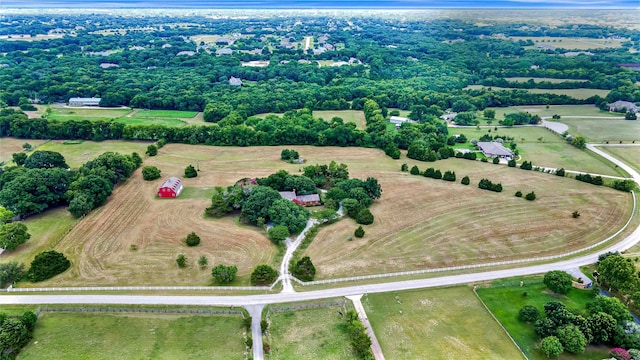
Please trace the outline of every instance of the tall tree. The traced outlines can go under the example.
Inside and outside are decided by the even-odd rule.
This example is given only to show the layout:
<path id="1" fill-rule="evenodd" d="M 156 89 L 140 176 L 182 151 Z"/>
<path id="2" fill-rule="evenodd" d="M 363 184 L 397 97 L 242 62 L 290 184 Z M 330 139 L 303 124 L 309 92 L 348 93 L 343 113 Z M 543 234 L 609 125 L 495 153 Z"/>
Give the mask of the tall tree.
<path id="1" fill-rule="evenodd" d="M 64 157 L 60 153 L 51 151 L 40 151 L 35 151 L 25 160 L 24 165 L 27 168 L 45 168 L 43 169 L 53 168 L 57 167 L 66 169 L 68 166 L 66 163 Z"/>
<path id="2" fill-rule="evenodd" d="M 24 223 L 20 222 L 13 222 L 1 225 L 0 226 L 0 248 L 3 248 L 8 251 L 13 251 L 20 245 L 26 242 L 31 236 L 27 231 L 27 227 Z"/>

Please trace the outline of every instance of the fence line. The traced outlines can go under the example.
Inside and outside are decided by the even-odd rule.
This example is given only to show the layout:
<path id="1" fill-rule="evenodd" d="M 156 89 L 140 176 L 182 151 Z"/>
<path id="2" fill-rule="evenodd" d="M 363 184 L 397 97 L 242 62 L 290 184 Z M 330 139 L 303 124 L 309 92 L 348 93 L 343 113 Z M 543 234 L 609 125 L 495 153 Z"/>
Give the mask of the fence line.
<path id="1" fill-rule="evenodd" d="M 35 312 L 38 316 L 43 312 L 67 312 L 90 313 L 160 313 L 183 314 L 196 314 L 219 315 L 239 315 L 244 316 L 243 312 L 238 310 L 226 310 L 204 309 L 160 309 L 138 308 L 97 308 L 85 307 L 57 308 L 41 307 Z"/>
<path id="2" fill-rule="evenodd" d="M 290 306 L 274 308 L 268 308 L 266 315 L 267 318 L 270 313 L 277 313 L 281 312 L 297 310 L 306 309 L 310 309 L 335 306 L 340 306 L 344 307 L 347 301 L 337 301 L 335 302 L 329 302 L 309 304 L 292 305 Z"/>
<path id="3" fill-rule="evenodd" d="M 262 286 L 227 287 L 219 286 L 103 286 L 99 287 L 62 287 L 40 288 L 15 288 L 11 287 L 6 290 L 8 292 L 50 292 L 87 291 L 168 291 L 175 291 L 179 290 L 194 291 L 215 291 L 219 290 L 232 291 L 244 290 L 259 291 L 267 291 L 271 289 L 270 287 Z"/>

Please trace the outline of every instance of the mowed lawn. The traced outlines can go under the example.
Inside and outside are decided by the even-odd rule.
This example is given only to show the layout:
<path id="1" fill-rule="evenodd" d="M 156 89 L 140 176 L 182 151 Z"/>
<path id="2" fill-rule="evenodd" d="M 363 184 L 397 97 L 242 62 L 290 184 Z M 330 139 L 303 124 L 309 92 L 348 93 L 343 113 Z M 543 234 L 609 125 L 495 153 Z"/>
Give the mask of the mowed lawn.
<path id="1" fill-rule="evenodd" d="M 612 146 L 600 147 L 598 148 L 612 155 L 621 160 L 635 170 L 640 172 L 640 144 L 637 146 L 622 146 L 620 147 L 616 146 Z"/>
<path id="2" fill-rule="evenodd" d="M 606 238 L 624 225 L 632 210 L 632 198 L 629 194 L 543 173 L 460 159 L 451 159 L 430 163 L 401 159 L 396 166 L 406 162 L 410 168 L 415 164 L 423 171 L 428 167 L 456 171 L 457 182 L 449 182 L 382 169 L 388 159 L 371 157 L 368 162 L 367 176 L 378 178 L 383 190 L 382 197 L 370 207 L 375 219 L 374 224 L 363 227 L 367 233 L 362 239 L 352 238 L 357 225 L 352 219 L 345 219 L 320 229 L 314 240 L 304 253 L 314 261 L 319 279 L 444 267 L 518 259 L 526 259 L 576 250 Z M 504 192 L 496 193 L 478 189 L 477 183 L 483 178 L 502 184 Z M 532 202 L 513 196 L 518 189 L 524 193 L 534 191 L 538 198 Z M 459 181 L 465 175 L 470 176 L 471 186 L 461 185 Z M 577 208 L 582 215 L 577 222 L 570 216 Z M 358 177 L 359 171 L 352 171 L 352 175 Z"/>
<path id="3" fill-rule="evenodd" d="M 314 110 L 312 115 L 316 118 L 322 118 L 326 121 L 330 121 L 334 117 L 338 117 L 343 119 L 345 123 L 351 122 L 356 124 L 358 129 L 366 129 L 366 122 L 363 111 L 357 110 Z"/>
<path id="4" fill-rule="evenodd" d="M 129 125 L 162 125 L 172 127 L 184 126 L 188 124 L 205 124 L 197 112 L 191 111 L 165 110 L 152 110 L 121 108 L 72 108 L 56 106 L 52 106 L 50 114 L 48 118 L 55 121 L 68 121 L 72 120 L 79 121 L 85 120 L 94 121 L 113 121 Z M 43 107 L 38 110 L 44 112 Z"/>
<path id="5" fill-rule="evenodd" d="M 588 119 L 561 119 L 561 121 L 569 126 L 569 133 L 583 136 L 590 142 L 617 142 L 622 141 L 627 142 L 636 141 L 640 141 L 640 121 L 627 120 L 621 119 Z M 619 115 L 615 113 L 613 116 Z"/>
<path id="6" fill-rule="evenodd" d="M 107 152 L 115 152 L 129 155 L 135 151 L 144 159 L 147 146 L 152 142 L 137 141 L 107 140 L 99 142 L 92 141 L 70 142 L 65 143 L 63 140 L 52 140 L 38 147 L 36 150 L 43 150 L 59 152 L 64 156 L 66 162 L 70 167 L 75 168 L 80 166 L 90 160 L 95 158 L 101 154 Z"/>
<path id="7" fill-rule="evenodd" d="M 22 144 L 28 143 L 34 147 L 36 147 L 46 142 L 46 140 L 30 139 L 20 139 L 16 138 L 2 137 L 0 140 L 0 162 L 12 162 L 12 154 L 15 153 L 23 152 Z"/>
<path id="8" fill-rule="evenodd" d="M 523 90 L 531 93 L 538 94 L 546 94 L 566 95 L 571 97 L 577 99 L 583 100 L 591 97 L 597 95 L 604 98 L 609 92 L 609 90 L 597 89 L 586 88 L 572 89 L 540 89 L 536 88 L 528 89 L 508 88 L 493 86 L 474 85 L 470 85 L 463 89 L 466 90 L 476 90 L 486 88 L 490 88 L 494 91 L 507 90 Z"/>
<path id="9" fill-rule="evenodd" d="M 594 294 L 589 290 L 572 289 L 567 296 L 558 296 L 550 292 L 542 282 L 540 277 L 529 277 L 525 278 L 499 280 L 493 283 L 493 287 L 483 288 L 478 288 L 477 292 L 487 306 L 509 332 L 516 342 L 530 359 L 546 359 L 545 355 L 538 347 L 539 339 L 535 333 L 533 325 L 522 322 L 518 319 L 518 312 L 524 305 L 532 305 L 538 308 L 544 314 L 544 304 L 551 301 L 558 301 L 564 303 L 569 310 L 584 314 L 586 304 L 594 299 Z M 557 358 L 561 360 L 576 359 L 589 359 L 598 360 L 607 358 L 608 347 L 589 346 L 585 353 L 577 355 L 563 354 Z M 518 286 L 521 279 L 525 283 L 523 287 Z M 524 292 L 528 295 L 523 296 Z"/>
<path id="10" fill-rule="evenodd" d="M 494 107 L 488 108 L 496 111 L 496 120 L 502 120 L 505 114 L 520 112 L 528 112 L 543 117 L 552 117 L 553 115 L 570 116 L 622 116 L 618 114 L 600 110 L 597 106 L 592 105 L 549 105 L 549 108 L 545 105 L 523 105 L 521 106 L 499 107 Z M 477 113 L 479 117 L 483 116 L 481 111 Z M 493 122 L 497 126 L 497 121 Z M 563 122 L 562 118 L 559 122 Z"/>
<path id="11" fill-rule="evenodd" d="M 37 321 L 33 339 L 22 351 L 19 357 L 21 360 L 46 358 L 107 360 L 118 359 L 245 359 L 242 323 L 242 317 L 221 315 L 206 316 L 202 315 L 192 316 L 161 314 L 100 314 L 78 313 L 42 313 Z"/>
<path id="12" fill-rule="evenodd" d="M 627 175 L 611 163 L 587 150 L 581 150 L 569 144 L 560 136 L 545 128 L 528 126 L 510 128 L 479 128 L 449 128 L 450 135 L 464 134 L 468 140 L 479 139 L 483 134 L 508 136 L 514 138 L 522 160 L 532 161 L 533 165 L 555 168 L 564 168 L 570 170 L 617 176 Z M 467 147 L 472 146 L 467 142 Z"/>
<path id="13" fill-rule="evenodd" d="M 465 286 L 458 287 L 374 294 L 369 294 L 363 297 L 362 301 L 374 331 L 386 358 L 395 359 L 524 359 L 523 355 L 482 305 L 471 289 Z"/>
<path id="14" fill-rule="evenodd" d="M 285 360 L 292 359 L 304 359 L 313 360 L 317 359 L 346 360 L 355 358 L 349 338 L 344 318 L 339 315 L 338 311 L 345 313 L 341 306 L 333 306 L 311 309 L 304 309 L 281 312 L 274 312 L 269 314 L 268 319 L 270 325 L 266 339 L 271 346 L 270 360 L 281 359 Z"/>

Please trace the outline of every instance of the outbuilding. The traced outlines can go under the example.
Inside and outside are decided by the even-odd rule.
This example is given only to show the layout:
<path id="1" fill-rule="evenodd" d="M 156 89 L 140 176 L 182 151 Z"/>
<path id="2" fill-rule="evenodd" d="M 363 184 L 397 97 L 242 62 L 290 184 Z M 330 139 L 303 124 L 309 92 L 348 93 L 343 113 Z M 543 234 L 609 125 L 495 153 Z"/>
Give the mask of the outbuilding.
<path id="1" fill-rule="evenodd" d="M 101 99 L 102 98 L 91 97 L 93 98 L 83 98 L 75 97 L 69 99 L 68 106 L 74 107 L 91 106 L 99 106 Z"/>
<path id="2" fill-rule="evenodd" d="M 175 177 L 171 177 L 165 180 L 158 190 L 158 197 L 163 198 L 175 198 L 179 196 L 183 189 L 183 184 L 180 178 Z"/>

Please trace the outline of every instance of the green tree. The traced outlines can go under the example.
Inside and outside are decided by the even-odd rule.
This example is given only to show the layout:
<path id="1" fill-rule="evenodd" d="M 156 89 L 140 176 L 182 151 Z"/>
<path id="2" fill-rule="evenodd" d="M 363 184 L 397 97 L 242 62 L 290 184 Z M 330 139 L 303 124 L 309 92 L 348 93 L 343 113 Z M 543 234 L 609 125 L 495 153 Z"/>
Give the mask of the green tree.
<path id="1" fill-rule="evenodd" d="M 617 322 L 612 316 L 606 313 L 602 312 L 598 312 L 593 314 L 587 318 L 588 325 L 592 335 L 594 343 L 602 344 L 606 344 L 612 342 L 615 334 Z"/>
<path id="2" fill-rule="evenodd" d="M 512 160 L 509 160 L 507 164 L 509 168 L 510 167 L 516 167 L 516 161 L 514 159 L 510 159 Z"/>
<path id="3" fill-rule="evenodd" d="M 580 149 L 582 149 L 586 148 L 586 140 L 584 137 L 580 136 L 576 136 L 575 138 L 571 139 L 571 144 L 576 147 Z"/>
<path id="4" fill-rule="evenodd" d="M 37 282 L 46 280 L 67 270 L 71 264 L 65 255 L 54 250 L 50 250 L 36 255 L 34 259 L 31 263 L 30 267 L 27 273 L 27 278 L 32 282 Z"/>
<path id="5" fill-rule="evenodd" d="M 401 166 L 401 170 L 402 172 L 406 172 L 409 171 L 408 166 L 406 163 L 403 163 Z"/>
<path id="6" fill-rule="evenodd" d="M 487 119 L 495 119 L 496 111 L 492 109 L 485 109 L 483 112 L 483 116 Z"/>
<path id="7" fill-rule="evenodd" d="M 24 165 L 27 158 L 27 154 L 25 153 L 13 153 L 12 156 L 12 158 L 14 162 L 17 166 L 21 166 Z"/>
<path id="8" fill-rule="evenodd" d="M 518 190 L 517 192 L 516 190 L 515 196 L 517 197 L 521 197 L 523 196 L 522 192 Z"/>
<path id="9" fill-rule="evenodd" d="M 265 219 L 269 217 L 269 210 L 275 201 L 282 199 L 278 191 L 266 186 L 254 186 L 250 194 L 244 202 L 243 201 L 241 215 L 251 224 L 255 225 L 259 217 L 265 218 Z"/>
<path id="10" fill-rule="evenodd" d="M 560 168 L 556 170 L 555 175 L 562 177 L 566 176 L 565 175 L 565 170 L 564 168 Z"/>
<path id="11" fill-rule="evenodd" d="M 461 184 L 465 185 L 469 185 L 470 184 L 470 180 L 468 176 L 464 176 L 461 181 Z"/>
<path id="12" fill-rule="evenodd" d="M 558 334 L 557 336 L 566 351 L 574 354 L 581 353 L 585 351 L 586 343 L 586 338 L 577 326 L 573 325 L 567 325 L 558 329 Z"/>
<path id="13" fill-rule="evenodd" d="M 233 265 L 229 266 L 224 265 L 220 264 L 212 268 L 212 275 L 215 280 L 219 284 L 228 284 L 234 281 L 237 273 L 237 267 Z"/>
<path id="14" fill-rule="evenodd" d="M 38 318 L 36 314 L 32 311 L 25 311 L 20 318 L 20 319 L 24 325 L 25 325 L 29 332 L 33 332 L 36 323 Z"/>
<path id="15" fill-rule="evenodd" d="M 74 217 L 79 218 L 86 215 L 94 208 L 94 204 L 93 199 L 86 193 L 82 192 L 74 196 L 69 205 L 67 209 Z"/>
<path id="16" fill-rule="evenodd" d="M 161 177 L 161 170 L 154 166 L 145 166 L 142 169 L 143 180 L 149 181 L 157 179 Z"/>
<path id="17" fill-rule="evenodd" d="M 206 255 L 203 255 L 199 257 L 198 261 L 198 265 L 203 269 L 208 265 L 208 259 Z"/>
<path id="18" fill-rule="evenodd" d="M 282 242 L 288 237 L 291 235 L 287 226 L 281 225 L 271 227 L 268 231 L 268 235 L 271 240 L 276 244 L 280 244 Z"/>
<path id="19" fill-rule="evenodd" d="M 0 288 L 4 288 L 13 283 L 20 280 L 25 274 L 24 268 L 24 264 L 13 261 L 12 262 L 0 263 Z"/>
<path id="20" fill-rule="evenodd" d="M 176 263 L 179 268 L 185 268 L 187 265 L 187 259 L 185 255 L 183 254 L 179 254 L 176 259 Z"/>
<path id="21" fill-rule="evenodd" d="M 131 159 L 135 166 L 135 168 L 138 168 L 143 162 L 143 160 L 137 152 L 133 152 L 131 155 Z"/>
<path id="22" fill-rule="evenodd" d="M 365 225 L 369 225 L 373 223 L 374 221 L 374 217 L 370 210 L 366 208 L 362 208 L 364 209 L 359 210 L 355 218 L 356 222 L 359 224 Z"/>
<path id="23" fill-rule="evenodd" d="M 555 357 L 563 353 L 564 349 L 561 343 L 557 337 L 553 336 L 543 338 L 540 344 L 540 347 L 547 357 Z"/>
<path id="24" fill-rule="evenodd" d="M 590 314 L 595 314 L 601 312 L 611 315 L 617 322 L 619 324 L 624 324 L 627 322 L 633 320 L 626 306 L 618 299 L 614 297 L 601 296 L 597 296 L 592 302 L 587 303 L 587 309 Z"/>
<path id="25" fill-rule="evenodd" d="M 198 176 L 198 173 L 196 169 L 190 164 L 185 168 L 184 173 L 185 178 L 194 178 Z"/>
<path id="26" fill-rule="evenodd" d="M 25 325 L 20 319 L 13 318 L 9 318 L 4 321 L 0 327 L 0 353 L 8 359 L 7 354 L 17 354 L 23 346 L 27 344 L 31 338 L 31 334 Z"/>
<path id="27" fill-rule="evenodd" d="M 20 245 L 26 242 L 32 236 L 27 232 L 27 227 L 24 223 L 20 222 L 13 222 L 1 225 L 0 226 L 0 248 L 3 248 L 8 251 L 13 251 Z"/>
<path id="28" fill-rule="evenodd" d="M 526 200 L 533 201 L 536 199 L 536 196 L 534 192 L 533 191 L 531 192 L 526 194 L 525 197 Z"/>
<path id="29" fill-rule="evenodd" d="M 572 288 L 572 279 L 571 275 L 563 271 L 555 270 L 554 271 L 550 271 L 545 274 L 543 282 L 550 290 L 558 294 L 567 294 Z"/>
<path id="30" fill-rule="evenodd" d="M 292 265 L 291 272 L 294 276 L 300 280 L 305 281 L 312 281 L 316 273 L 316 270 L 309 256 L 305 256 Z"/>
<path id="31" fill-rule="evenodd" d="M 93 209 L 94 208 L 103 205 L 111 194 L 114 187 L 113 183 L 107 179 L 93 174 L 88 174 L 88 175 L 80 177 L 69 185 L 69 189 L 66 193 L 67 198 L 71 200 L 76 199 L 74 198 L 80 194 L 86 194 L 90 200 Z"/>
<path id="32" fill-rule="evenodd" d="M 599 278 L 599 282 L 607 285 L 614 289 L 619 290 L 626 294 L 630 294 L 636 291 L 636 289 L 640 288 L 636 269 L 632 259 L 625 258 L 617 254 L 613 254 L 600 262 L 598 268 Z"/>
<path id="33" fill-rule="evenodd" d="M 212 216 L 218 218 L 219 218 L 232 211 L 233 209 L 232 207 L 224 197 L 224 190 L 220 187 L 216 187 L 216 190 L 212 196 L 211 202 L 211 206 L 206 209 L 205 212 L 208 216 Z"/>
<path id="34" fill-rule="evenodd" d="M 60 153 L 51 151 L 35 151 L 24 161 L 24 167 L 29 168 L 43 168 L 41 169 L 60 168 L 67 169 L 68 167 L 63 156 Z"/>
<path id="35" fill-rule="evenodd" d="M 500 160 L 500 158 L 498 157 L 494 157 L 492 161 L 493 164 L 499 164 Z"/>
<path id="36" fill-rule="evenodd" d="M 625 120 L 637 120 L 637 116 L 635 112 L 633 111 L 629 111 L 625 113 Z"/>
<path id="37" fill-rule="evenodd" d="M 0 206 L 0 225 L 5 224 L 11 222 L 14 217 L 15 217 L 15 213 L 12 211 Z"/>
<path id="38" fill-rule="evenodd" d="M 145 153 L 149 156 L 156 156 L 158 152 L 158 149 L 156 145 L 151 144 L 147 146 L 147 149 Z"/>
<path id="39" fill-rule="evenodd" d="M 354 236 L 358 237 L 356 238 L 362 238 L 365 234 L 365 230 L 361 227 L 363 226 L 359 226 L 354 232 Z"/>
<path id="40" fill-rule="evenodd" d="M 186 245 L 191 247 L 199 245 L 201 241 L 200 237 L 194 232 L 190 232 L 192 233 L 188 234 L 184 240 L 184 241 Z"/>
<path id="41" fill-rule="evenodd" d="M 532 323 L 539 319 L 541 315 L 540 312 L 535 306 L 531 305 L 526 305 L 520 309 L 519 314 L 519 318 L 520 320 L 528 323 Z"/>
<path id="42" fill-rule="evenodd" d="M 278 271 L 277 271 L 268 265 L 258 265 L 254 270 L 251 275 L 251 281 L 252 285 L 269 285 L 273 283 L 277 279 L 278 275 Z"/>
<path id="43" fill-rule="evenodd" d="M 305 227 L 310 217 L 310 212 L 298 204 L 286 199 L 281 198 L 274 201 L 268 210 L 268 216 L 274 224 L 286 226 L 291 234 L 296 234 L 301 232 Z"/>

